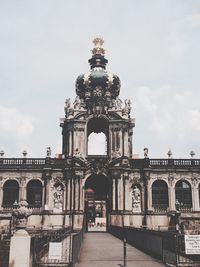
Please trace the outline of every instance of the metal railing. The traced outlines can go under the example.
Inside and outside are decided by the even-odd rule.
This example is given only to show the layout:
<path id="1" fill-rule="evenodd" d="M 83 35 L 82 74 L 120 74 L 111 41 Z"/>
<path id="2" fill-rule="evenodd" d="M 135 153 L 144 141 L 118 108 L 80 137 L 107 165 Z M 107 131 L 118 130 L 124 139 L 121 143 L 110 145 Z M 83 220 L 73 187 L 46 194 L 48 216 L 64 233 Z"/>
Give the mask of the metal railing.
<path id="1" fill-rule="evenodd" d="M 170 266 L 170 264 L 174 266 L 193 266 L 195 267 L 200 266 L 200 255 L 194 255 L 186 254 L 185 248 L 184 235 L 179 233 L 176 231 L 159 231 L 146 229 L 142 228 L 128 227 L 110 226 L 110 233 L 119 238 L 120 238 L 122 241 L 125 235 L 127 243 L 128 243 L 150 255 L 161 260 Z"/>
<path id="2" fill-rule="evenodd" d="M 83 227 L 79 232 L 73 234 L 72 237 L 72 267 L 74 267 L 79 258 L 80 254 L 81 247 L 83 239 L 84 229 Z"/>
<path id="3" fill-rule="evenodd" d="M 51 266 L 57 266 L 68 267 L 70 264 L 70 260 L 71 238 L 71 231 L 72 231 L 70 227 L 66 228 L 64 228 L 57 230 L 53 230 L 39 231 L 38 235 L 33 232 L 32 235 L 32 243 L 33 261 L 33 265 L 34 267 Z M 51 255 L 50 250 L 51 246 L 54 242 L 58 243 L 62 246 L 58 256 Z"/>

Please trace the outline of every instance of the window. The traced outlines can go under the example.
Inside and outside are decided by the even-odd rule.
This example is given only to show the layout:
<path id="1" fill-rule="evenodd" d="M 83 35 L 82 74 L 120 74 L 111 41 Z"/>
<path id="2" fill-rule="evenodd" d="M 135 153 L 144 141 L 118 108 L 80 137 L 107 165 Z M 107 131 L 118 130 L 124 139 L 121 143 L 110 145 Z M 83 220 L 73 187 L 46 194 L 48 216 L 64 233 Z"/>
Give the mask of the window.
<path id="1" fill-rule="evenodd" d="M 106 155 L 107 153 L 106 149 L 107 145 L 106 141 L 106 137 L 104 133 L 91 133 L 88 138 L 88 155 Z"/>
<path id="2" fill-rule="evenodd" d="M 35 207 L 41 207 L 42 205 L 42 183 L 38 180 L 32 180 L 28 183 L 27 188 L 27 201 L 29 205 L 33 205 Z"/>
<path id="3" fill-rule="evenodd" d="M 152 206 L 155 208 L 159 208 L 164 210 L 168 208 L 169 204 L 168 195 L 168 187 L 166 183 L 162 180 L 157 180 L 153 183 L 152 188 Z"/>
<path id="4" fill-rule="evenodd" d="M 19 185 L 17 181 L 13 180 L 9 180 L 5 182 L 3 188 L 3 206 L 12 206 L 16 201 L 18 204 L 19 200 Z"/>
<path id="5" fill-rule="evenodd" d="M 90 155 L 107 155 L 108 151 L 108 145 L 107 141 L 109 140 L 109 136 L 108 123 L 106 119 L 104 118 L 92 118 L 88 121 L 87 128 L 87 136 L 88 140 L 87 145 L 87 154 Z"/>
<path id="6" fill-rule="evenodd" d="M 181 180 L 177 182 L 175 187 L 176 201 L 177 202 L 178 202 L 180 206 L 180 210 L 182 208 L 192 208 L 192 199 L 191 188 L 190 183 L 184 180 Z"/>

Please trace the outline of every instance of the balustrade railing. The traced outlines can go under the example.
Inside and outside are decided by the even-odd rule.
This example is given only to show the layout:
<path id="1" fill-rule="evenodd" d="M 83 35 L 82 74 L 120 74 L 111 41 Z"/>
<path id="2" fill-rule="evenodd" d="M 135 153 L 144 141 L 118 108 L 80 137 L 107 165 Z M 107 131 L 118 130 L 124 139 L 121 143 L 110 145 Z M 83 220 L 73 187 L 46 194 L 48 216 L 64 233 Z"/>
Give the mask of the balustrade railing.
<path id="1" fill-rule="evenodd" d="M 156 213 L 167 213 L 169 208 L 168 207 L 167 205 L 163 205 L 159 204 L 161 205 L 154 205 L 153 207 L 153 211 Z"/>
<path id="2" fill-rule="evenodd" d="M 182 213 L 188 213 L 193 211 L 193 210 L 191 205 L 184 205 L 179 207 L 179 211 Z"/>
<path id="3" fill-rule="evenodd" d="M 0 161 L 0 165 L 44 165 L 45 163 L 45 159 L 39 158 L 1 158 Z"/>
<path id="4" fill-rule="evenodd" d="M 200 159 L 152 159 L 147 158 L 143 159 L 134 159 L 131 161 L 131 165 L 133 168 L 158 167 L 186 167 L 184 168 L 191 167 L 200 167 Z M 69 165 L 71 161 L 70 160 L 72 159 L 54 158 L 0 158 L 0 167 L 3 166 L 34 166 L 53 165 L 60 166 Z M 89 162 L 94 159 L 101 159 L 106 160 L 109 158 L 106 156 L 93 156 L 91 155 L 86 158 Z"/>
<path id="5" fill-rule="evenodd" d="M 181 167 L 193 167 L 195 166 L 200 167 L 200 159 L 149 159 L 149 166 L 156 167 L 172 166 Z"/>

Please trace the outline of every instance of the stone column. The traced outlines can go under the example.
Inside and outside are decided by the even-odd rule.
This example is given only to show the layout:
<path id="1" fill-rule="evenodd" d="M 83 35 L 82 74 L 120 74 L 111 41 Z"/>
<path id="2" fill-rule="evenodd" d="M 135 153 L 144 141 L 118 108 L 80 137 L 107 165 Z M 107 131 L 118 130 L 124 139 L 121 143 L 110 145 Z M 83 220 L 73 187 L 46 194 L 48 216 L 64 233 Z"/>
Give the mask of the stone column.
<path id="1" fill-rule="evenodd" d="M 118 204 L 119 210 L 123 210 L 123 176 L 121 176 L 118 182 Z"/>
<path id="2" fill-rule="evenodd" d="M 168 190 L 169 193 L 169 197 L 168 195 L 169 199 L 169 207 L 171 211 L 172 211 L 176 210 L 175 205 L 175 198 L 176 200 L 175 194 L 175 190 L 174 185 L 171 184 L 168 189 L 169 191 Z"/>
<path id="3" fill-rule="evenodd" d="M 0 185 L 0 211 L 2 209 L 3 199 L 3 187 L 1 183 Z"/>
<path id="4" fill-rule="evenodd" d="M 74 208 L 77 212 L 79 205 L 79 181 L 77 177 L 75 180 L 75 206 Z"/>
<path id="5" fill-rule="evenodd" d="M 115 191 L 115 179 L 113 179 L 112 186 L 112 210 L 116 210 L 115 197 L 116 192 Z"/>
<path id="6" fill-rule="evenodd" d="M 152 183 L 151 186 L 148 180 L 147 182 L 147 186 L 148 194 L 147 209 L 148 210 L 152 210 Z"/>
<path id="7" fill-rule="evenodd" d="M 193 211 L 198 211 L 200 210 L 199 203 L 199 197 L 198 190 L 198 186 L 196 183 L 192 185 L 192 205 Z"/>
<path id="8" fill-rule="evenodd" d="M 26 183 L 25 185 L 26 178 L 25 177 L 21 177 L 21 181 L 19 189 L 19 201 L 24 200 L 22 199 L 27 199 L 27 192 Z"/>
<path id="9" fill-rule="evenodd" d="M 19 229 L 21 230 L 16 231 L 13 237 L 11 237 L 10 250 L 9 262 L 9 266 L 16 267 L 27 267 L 31 266 L 30 257 L 31 238 L 27 232 L 23 229 Z"/>
<path id="10" fill-rule="evenodd" d="M 80 210 L 83 211 L 84 207 L 84 194 L 83 183 L 83 179 L 80 179 Z"/>

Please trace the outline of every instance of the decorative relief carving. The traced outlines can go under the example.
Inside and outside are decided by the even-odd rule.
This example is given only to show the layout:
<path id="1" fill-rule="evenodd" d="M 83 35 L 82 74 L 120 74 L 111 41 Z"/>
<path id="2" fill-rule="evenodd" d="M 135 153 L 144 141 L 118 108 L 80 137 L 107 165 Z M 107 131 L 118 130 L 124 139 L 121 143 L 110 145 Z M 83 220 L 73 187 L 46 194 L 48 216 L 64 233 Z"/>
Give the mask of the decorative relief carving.
<path id="1" fill-rule="evenodd" d="M 172 186 L 175 180 L 175 178 L 174 174 L 170 173 L 169 172 L 168 181 L 170 185 L 171 186 Z"/>
<path id="2" fill-rule="evenodd" d="M 59 212 L 61 212 L 63 209 L 63 188 L 62 184 L 60 184 L 56 183 L 54 186 L 53 200 L 54 206 L 54 211 Z"/>
<path id="3" fill-rule="evenodd" d="M 90 162 L 89 162 L 88 166 L 88 170 L 89 170 L 94 174 L 103 174 L 107 173 L 107 162 L 105 162 L 101 160 L 94 160 Z"/>
<path id="4" fill-rule="evenodd" d="M 117 147 L 116 151 L 112 151 L 112 156 L 113 158 L 117 158 L 121 157 L 121 153 Z"/>
<path id="5" fill-rule="evenodd" d="M 196 174 L 192 174 L 191 180 L 193 185 L 196 186 L 198 184 L 199 180 L 197 175 Z"/>

